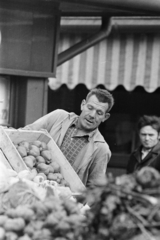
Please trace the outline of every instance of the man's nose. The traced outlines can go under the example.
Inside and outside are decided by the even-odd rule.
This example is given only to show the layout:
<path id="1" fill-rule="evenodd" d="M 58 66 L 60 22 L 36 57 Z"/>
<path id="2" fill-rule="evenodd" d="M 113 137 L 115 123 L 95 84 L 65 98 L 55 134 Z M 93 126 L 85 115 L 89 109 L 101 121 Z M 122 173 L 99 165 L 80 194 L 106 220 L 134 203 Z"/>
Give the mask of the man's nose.
<path id="1" fill-rule="evenodd" d="M 94 118 L 96 113 L 95 109 L 94 111 L 93 109 L 92 112 L 91 110 L 89 114 L 90 116 L 90 117 Z"/>
<path id="2" fill-rule="evenodd" d="M 149 135 L 146 135 L 145 139 L 146 138 L 147 141 L 149 139 Z"/>

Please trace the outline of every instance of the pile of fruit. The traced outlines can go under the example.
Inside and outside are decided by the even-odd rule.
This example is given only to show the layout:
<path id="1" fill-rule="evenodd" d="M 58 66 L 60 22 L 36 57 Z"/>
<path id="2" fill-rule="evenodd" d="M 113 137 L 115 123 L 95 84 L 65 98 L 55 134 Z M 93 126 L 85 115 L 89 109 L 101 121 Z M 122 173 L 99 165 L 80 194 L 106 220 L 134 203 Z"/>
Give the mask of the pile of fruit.
<path id="1" fill-rule="evenodd" d="M 48 148 L 46 143 L 38 140 L 35 141 L 31 142 L 23 141 L 14 146 L 16 147 L 16 148 L 19 153 L 24 161 L 26 165 L 30 170 L 30 177 L 29 175 L 30 180 L 34 180 L 35 178 L 35 182 L 37 179 L 46 180 L 51 180 L 55 181 L 59 184 L 65 186 L 69 186 L 68 182 L 65 180 L 61 173 L 61 171 L 60 167 L 58 163 L 52 159 L 51 152 Z"/>
<path id="2" fill-rule="evenodd" d="M 77 203 L 68 199 L 60 199 L 55 196 L 54 195 L 51 188 L 49 188 L 45 199 L 42 201 L 36 196 L 36 192 L 33 191 L 27 184 L 20 180 L 20 181 L 12 185 L 10 189 L 7 192 L 1 193 L 0 198 L 0 239 L 3 240 L 55 240 L 78 240 L 83 227 L 85 221 L 85 217 L 81 214 Z"/>
<path id="3" fill-rule="evenodd" d="M 87 192 L 87 196 L 86 200 L 91 206 L 91 210 L 87 211 L 87 222 L 86 227 L 82 234 L 84 240 L 129 240 L 133 239 L 138 240 L 156 240 L 160 239 L 160 175 L 158 171 L 150 167 L 145 167 L 135 174 L 129 175 L 123 175 L 119 177 L 115 178 L 108 176 L 108 183 L 100 189 L 93 189 Z"/>

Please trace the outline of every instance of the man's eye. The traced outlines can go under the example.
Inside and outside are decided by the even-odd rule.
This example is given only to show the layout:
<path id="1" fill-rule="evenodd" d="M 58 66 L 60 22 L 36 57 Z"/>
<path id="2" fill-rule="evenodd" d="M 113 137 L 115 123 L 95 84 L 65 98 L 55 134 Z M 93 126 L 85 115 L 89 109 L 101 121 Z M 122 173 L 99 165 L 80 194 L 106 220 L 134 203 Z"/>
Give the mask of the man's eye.
<path id="1" fill-rule="evenodd" d="M 104 114 L 100 111 L 96 112 L 99 114 L 97 115 L 102 115 Z"/>
<path id="2" fill-rule="evenodd" d="M 92 110 L 92 106 L 88 106 L 88 109 L 91 110 Z"/>

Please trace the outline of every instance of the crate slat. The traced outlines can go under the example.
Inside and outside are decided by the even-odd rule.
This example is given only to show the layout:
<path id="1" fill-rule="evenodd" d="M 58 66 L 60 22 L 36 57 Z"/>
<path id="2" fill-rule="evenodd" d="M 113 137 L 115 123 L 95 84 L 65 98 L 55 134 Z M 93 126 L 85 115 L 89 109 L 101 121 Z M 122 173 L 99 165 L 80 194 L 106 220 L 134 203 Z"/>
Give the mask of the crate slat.
<path id="1" fill-rule="evenodd" d="M 8 161 L 4 155 L 5 154 L 1 151 L 3 150 L 0 150 L 0 162 L 1 162 L 7 167 L 5 168 L 11 169 L 12 169 L 12 168 Z"/>
<path id="2" fill-rule="evenodd" d="M 18 173 L 23 170 L 27 169 L 27 167 L 23 160 L 22 159 L 16 148 L 13 144 L 11 140 L 5 131 L 1 126 L 0 129 L 0 146 L 1 150 L 14 170 Z"/>

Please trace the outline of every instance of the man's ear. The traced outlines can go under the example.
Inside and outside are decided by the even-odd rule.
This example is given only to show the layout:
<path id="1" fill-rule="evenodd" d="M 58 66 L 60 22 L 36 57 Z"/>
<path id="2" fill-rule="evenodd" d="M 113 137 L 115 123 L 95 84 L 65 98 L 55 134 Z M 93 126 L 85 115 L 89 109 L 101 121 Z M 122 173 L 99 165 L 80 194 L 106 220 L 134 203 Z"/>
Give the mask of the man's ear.
<path id="1" fill-rule="evenodd" d="M 84 98 L 81 103 L 81 112 L 83 110 L 83 106 L 86 104 L 86 100 Z"/>
<path id="2" fill-rule="evenodd" d="M 102 122 L 106 121 L 110 116 L 110 113 L 106 113 L 105 116 L 104 120 Z"/>

